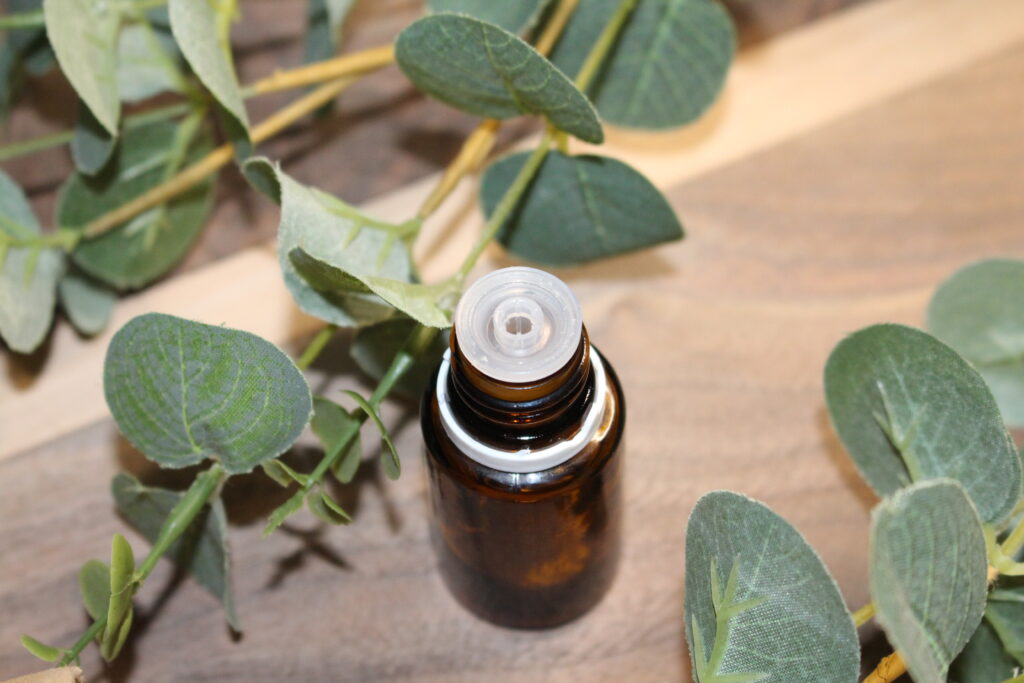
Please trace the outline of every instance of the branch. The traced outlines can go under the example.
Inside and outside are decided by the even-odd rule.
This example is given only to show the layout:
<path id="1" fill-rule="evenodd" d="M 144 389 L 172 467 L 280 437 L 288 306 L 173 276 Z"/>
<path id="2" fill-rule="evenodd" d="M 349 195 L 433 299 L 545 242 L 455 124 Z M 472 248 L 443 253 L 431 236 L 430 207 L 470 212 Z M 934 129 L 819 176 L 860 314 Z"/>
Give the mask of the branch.
<path id="1" fill-rule="evenodd" d="M 906 665 L 898 651 L 882 659 L 874 670 L 862 683 L 890 683 L 906 673 Z"/>

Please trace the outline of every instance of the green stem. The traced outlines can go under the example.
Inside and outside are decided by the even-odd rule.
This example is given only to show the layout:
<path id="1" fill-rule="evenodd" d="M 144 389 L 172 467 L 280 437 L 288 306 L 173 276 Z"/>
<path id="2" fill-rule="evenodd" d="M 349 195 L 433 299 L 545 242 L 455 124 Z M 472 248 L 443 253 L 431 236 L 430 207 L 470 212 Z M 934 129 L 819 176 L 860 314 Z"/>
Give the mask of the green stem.
<path id="1" fill-rule="evenodd" d="M 0 17 L 0 29 L 40 28 L 45 25 L 44 15 L 42 10 L 36 10 L 11 14 Z"/>
<path id="2" fill-rule="evenodd" d="M 132 592 L 137 591 L 161 558 L 175 541 L 179 539 L 214 494 L 225 477 L 224 469 L 217 463 L 198 475 L 183 497 L 173 508 L 164 522 L 157 538 L 146 557 L 136 570 L 134 580 L 135 587 Z M 60 661 L 58 666 L 64 666 L 76 660 L 83 649 L 101 632 L 106 623 L 107 616 L 105 613 L 95 621 L 66 653 Z"/>
<path id="3" fill-rule="evenodd" d="M 1020 675 L 1006 680 L 1002 683 L 1024 683 L 1024 675 Z"/>
<path id="4" fill-rule="evenodd" d="M 1017 526 L 1003 542 L 1001 546 L 1002 553 L 1007 557 L 1016 560 L 1016 556 L 1024 545 L 1024 519 L 1021 519 Z"/>
<path id="5" fill-rule="evenodd" d="M 579 90 L 585 92 L 589 86 L 626 21 L 636 4 L 638 0 L 622 0 L 615 13 L 603 29 L 598 39 L 588 54 L 574 81 Z"/>
<path id="6" fill-rule="evenodd" d="M 299 358 L 296 362 L 297 367 L 301 370 L 307 370 L 318 356 L 329 341 L 337 329 L 334 324 L 329 324 L 321 329 L 302 352 Z"/>
<path id="7" fill-rule="evenodd" d="M 852 617 L 856 628 L 859 628 L 868 622 L 875 616 L 876 610 L 873 603 L 870 602 L 865 605 L 853 613 Z"/>

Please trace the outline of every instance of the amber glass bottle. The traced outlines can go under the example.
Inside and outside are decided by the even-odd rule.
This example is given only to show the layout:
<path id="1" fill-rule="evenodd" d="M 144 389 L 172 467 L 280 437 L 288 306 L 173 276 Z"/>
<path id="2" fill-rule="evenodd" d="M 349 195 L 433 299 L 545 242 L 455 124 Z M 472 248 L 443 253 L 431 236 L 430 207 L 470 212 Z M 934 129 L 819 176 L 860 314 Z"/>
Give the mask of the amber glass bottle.
<path id="1" fill-rule="evenodd" d="M 621 388 L 612 368 L 590 344 L 574 297 L 566 285 L 550 274 L 530 268 L 507 268 L 483 277 L 466 292 L 456 313 L 450 347 L 426 391 L 421 416 L 429 470 L 433 539 L 443 579 L 459 602 L 479 616 L 500 625 L 524 628 L 551 628 L 582 615 L 605 594 L 614 576 L 619 553 L 621 504 L 621 444 L 625 412 Z"/>

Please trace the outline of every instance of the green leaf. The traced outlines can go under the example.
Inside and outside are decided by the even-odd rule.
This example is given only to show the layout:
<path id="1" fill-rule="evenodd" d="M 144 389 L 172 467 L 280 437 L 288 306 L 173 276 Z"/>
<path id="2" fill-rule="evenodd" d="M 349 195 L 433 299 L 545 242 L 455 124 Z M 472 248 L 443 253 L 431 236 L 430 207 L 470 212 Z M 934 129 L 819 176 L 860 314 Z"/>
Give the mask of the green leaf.
<path id="1" fill-rule="evenodd" d="M 941 284 L 930 302 L 928 313 L 928 329 L 972 363 L 986 381 L 994 395 L 1006 422 L 1014 426 L 1024 427 L 1024 311 L 1019 304 L 1024 298 L 1024 261 L 996 259 L 975 263 L 960 270 Z"/>
<path id="2" fill-rule="evenodd" d="M 86 106 L 82 105 L 79 109 L 79 114 L 74 131 L 74 137 L 70 145 L 72 158 L 77 169 L 85 175 L 94 175 L 110 160 L 117 143 L 117 136 L 113 135 L 104 128 Z"/>
<path id="3" fill-rule="evenodd" d="M 164 467 L 177 468 L 193 465 L 207 458 L 218 459 L 229 474 L 247 473 L 264 461 L 278 456 L 293 444 L 309 420 L 312 408 L 310 391 L 302 375 L 285 353 L 265 340 L 247 332 L 198 323 L 168 315 L 151 313 L 136 317 L 119 330 L 109 345 L 104 370 L 104 391 L 112 413 L 125 437 L 151 460 Z"/>
<path id="4" fill-rule="evenodd" d="M 76 329 L 81 333 L 88 336 L 95 335 L 106 327 L 117 299 L 115 292 L 88 276 L 75 270 L 71 270 L 60 280 L 58 288 L 62 306 Z"/>
<path id="5" fill-rule="evenodd" d="M 242 631 L 235 609 L 230 569 L 230 554 L 226 514 L 220 498 L 214 498 L 206 514 L 198 517 L 181 537 L 171 545 L 165 556 L 192 575 L 197 582 L 222 601 L 228 623 L 236 631 Z M 163 524 L 174 507 L 183 498 L 183 493 L 159 488 L 146 487 L 133 477 L 125 473 L 118 473 L 112 481 L 112 492 L 119 513 L 149 541 L 155 542 Z"/>
<path id="6" fill-rule="evenodd" d="M 669 129 L 690 123 L 706 111 L 720 93 L 734 55 L 736 38 L 732 23 L 721 3 L 713 0 L 642 0 L 635 7 L 589 89 L 589 93 L 603 119 L 615 125 L 644 129 Z M 620 0 L 587 0 L 579 4 L 551 56 L 552 61 L 567 74 L 576 75 L 605 26 L 620 4 Z"/>
<path id="7" fill-rule="evenodd" d="M 118 31 L 121 19 L 119 4 L 104 0 L 44 0 L 43 5 L 47 34 L 63 73 L 100 124 L 112 137 L 117 135 L 121 106 L 116 77 Z"/>
<path id="8" fill-rule="evenodd" d="M 950 667 L 950 680 L 959 683 L 1001 683 L 1013 677 L 1017 664 L 1013 658 L 1008 655 L 991 625 L 983 619 L 963 650 Z"/>
<path id="9" fill-rule="evenodd" d="M 133 621 L 133 610 L 130 608 L 125 617 L 121 622 L 116 631 L 105 630 L 103 638 L 100 647 L 100 653 L 104 660 L 109 662 L 117 657 L 126 641 L 129 634 Z"/>
<path id="10" fill-rule="evenodd" d="M 536 177 L 515 210 L 499 231 L 498 238 L 511 252 L 524 259 L 551 265 L 567 265 L 583 263 L 683 238 L 683 230 L 672 208 L 657 188 L 639 172 L 618 160 L 593 155 L 571 156 L 554 151 L 548 153 Z M 528 152 L 507 156 L 490 165 L 485 173 L 480 190 L 481 203 L 486 215 L 491 215 L 529 156 Z"/>
<path id="11" fill-rule="evenodd" d="M 944 681 L 949 665 L 970 639 L 982 617 L 987 589 L 987 563 L 985 542 L 979 517 L 964 488 L 953 479 L 922 482 L 897 492 L 877 506 L 872 514 L 870 569 L 870 588 L 876 616 L 894 647 L 902 654 L 911 675 L 916 681 Z"/>
<path id="12" fill-rule="evenodd" d="M 350 354 L 361 370 L 374 380 L 379 380 L 384 376 L 392 361 L 417 325 L 415 320 L 405 317 L 396 317 L 377 324 L 359 329 L 353 338 L 350 348 Z M 422 354 L 416 358 L 415 362 L 395 385 L 393 391 L 399 394 L 418 399 L 423 393 L 449 342 L 449 334 L 445 331 L 436 336 L 430 347 Z"/>
<path id="13" fill-rule="evenodd" d="M 110 566 L 103 562 L 98 560 L 90 560 L 81 567 L 78 577 L 80 592 L 87 612 L 93 620 L 98 620 L 107 614 L 111 597 L 110 584 Z"/>
<path id="14" fill-rule="evenodd" d="M 478 116 L 505 119 L 524 114 L 542 114 L 555 127 L 588 142 L 599 143 L 603 141 L 603 132 L 595 110 L 587 99 L 564 74 L 530 45 L 501 27 L 467 16 L 451 14 L 439 14 L 422 18 L 408 27 L 399 35 L 395 47 L 396 58 L 401 69 L 419 89 L 452 106 Z"/>
<path id="15" fill-rule="evenodd" d="M 51 67 L 54 57 L 45 34 L 45 30 L 41 28 L 25 28 L 23 29 L 9 29 L 0 36 L 0 91 L 0 122 L 6 119 L 21 89 L 25 72 L 41 73 Z M 8 0 L 6 4 L 7 11 L 12 14 L 37 11 L 42 8 L 42 0 Z"/>
<path id="16" fill-rule="evenodd" d="M 492 0 L 427 0 L 427 9 L 434 13 L 448 12 L 468 15 L 499 26 L 512 33 L 521 34 L 533 28 L 550 0 L 520 0 L 512 2 L 496 2 Z"/>
<path id="17" fill-rule="evenodd" d="M 220 3 L 215 0 L 169 0 L 168 4 L 171 27 L 174 37 L 186 60 L 204 85 L 231 116 L 247 139 L 249 123 L 244 103 L 231 56 L 231 46 L 218 29 L 217 7 Z"/>
<path id="18" fill-rule="evenodd" d="M 307 13 L 308 17 L 305 45 L 305 62 L 315 62 L 330 58 L 336 54 L 341 44 L 341 30 L 347 16 L 355 4 L 355 0 L 309 0 Z"/>
<path id="19" fill-rule="evenodd" d="M 184 92 L 184 78 L 179 68 L 180 52 L 169 28 L 154 26 L 146 21 L 124 26 L 119 34 L 117 79 L 120 96 L 125 102 L 138 102 L 164 92 Z"/>
<path id="20" fill-rule="evenodd" d="M 64 272 L 65 260 L 61 250 L 53 248 L 40 249 L 27 246 L 19 246 L 3 249 L 5 237 L 17 240 L 29 240 L 42 234 L 40 226 L 23 192 L 6 174 L 0 171 L 0 335 L 12 350 L 19 353 L 29 353 L 36 349 L 45 337 L 51 325 L 56 299 L 57 284 Z"/>
<path id="21" fill-rule="evenodd" d="M 317 490 L 313 491 L 307 496 L 306 501 L 311 512 L 317 517 L 326 523 L 333 525 L 349 524 L 353 520 L 330 495 L 321 487 Z"/>
<path id="22" fill-rule="evenodd" d="M 289 254 L 292 265 L 302 278 L 317 291 L 339 297 L 347 294 L 364 293 L 368 292 L 376 295 L 406 315 L 427 326 L 436 327 L 450 326 L 452 313 L 459 294 L 459 287 L 453 279 L 432 285 L 427 285 L 371 275 L 347 272 L 342 268 L 310 254 L 300 247 L 295 247 Z"/>
<path id="23" fill-rule="evenodd" d="M 314 411 L 311 427 L 319 440 L 326 454 L 334 453 L 339 447 L 339 443 L 354 427 L 355 431 L 348 441 L 348 445 L 340 457 L 336 460 L 331 472 L 341 484 L 351 482 L 360 465 L 362 452 L 358 421 L 340 405 L 324 397 L 315 397 L 313 401 Z"/>
<path id="24" fill-rule="evenodd" d="M 383 469 L 388 478 L 395 480 L 399 478 L 401 469 L 400 460 L 389 431 L 375 408 L 359 394 L 350 390 L 343 390 L 343 392 L 355 401 L 359 407 L 364 411 L 380 432 L 385 452 L 381 460 Z"/>
<path id="25" fill-rule="evenodd" d="M 103 642 L 111 645 L 111 649 L 116 636 L 108 638 L 108 634 L 120 631 L 121 626 L 131 610 L 131 603 L 135 588 L 134 577 L 135 567 L 134 554 L 128 541 L 120 534 L 115 534 L 113 538 L 110 569 L 110 599 L 107 612 L 107 622 L 104 632 Z"/>
<path id="26" fill-rule="evenodd" d="M 410 234 L 410 227 L 392 225 L 366 216 L 338 199 L 316 189 L 300 184 L 264 158 L 246 161 L 243 169 L 252 184 L 282 205 L 278 236 L 278 255 L 285 282 L 300 308 L 308 314 L 342 327 L 354 327 L 380 321 L 393 315 L 394 309 L 364 288 L 354 287 L 343 291 L 316 289 L 326 284 L 316 280 L 315 274 L 307 273 L 317 284 L 312 284 L 297 271 L 289 255 L 297 246 L 351 275 L 375 275 L 381 278 L 408 281 L 411 277 L 411 258 L 403 237 Z M 350 284 L 358 281 L 348 278 Z"/>
<path id="27" fill-rule="evenodd" d="M 212 207 L 214 182 L 212 177 L 167 202 L 146 212 L 98 237 L 81 241 L 73 254 L 74 261 L 89 274 L 119 289 L 138 288 L 163 275 L 181 259 L 198 236 Z M 65 183 L 58 198 L 57 219 L 62 228 L 80 229 L 90 221 L 134 199 L 167 179 L 183 166 L 205 155 L 212 147 L 212 140 L 205 128 L 195 131 L 194 139 L 185 140 L 189 131 L 173 122 L 163 121 L 126 130 L 111 162 L 95 178 L 73 173 Z"/>
<path id="28" fill-rule="evenodd" d="M 21 635 L 21 642 L 24 648 L 31 654 L 41 660 L 47 662 L 56 662 L 62 655 L 63 651 L 58 648 L 44 644 L 28 635 Z"/>
<path id="29" fill-rule="evenodd" d="M 741 681 L 855 683 L 859 670 L 859 646 L 853 622 L 835 582 L 814 550 L 790 524 L 759 502 L 729 491 L 715 491 L 701 497 L 689 518 L 686 537 L 685 621 L 695 677 L 698 683 L 737 683 Z"/>
<path id="30" fill-rule="evenodd" d="M 987 620 L 997 634 L 1007 653 L 1015 659 L 1019 665 L 1024 666 L 1024 579 L 1017 577 L 1001 577 L 997 589 L 991 592 L 985 614 Z"/>
<path id="31" fill-rule="evenodd" d="M 899 325 L 875 325 L 853 334 L 835 347 L 825 368 L 825 393 L 831 420 L 842 442 L 868 483 L 883 497 L 910 483 L 946 477 L 958 480 L 964 486 L 985 522 L 1004 520 L 1019 500 L 1021 491 L 1021 463 L 990 392 L 977 372 L 953 350 L 925 332 Z"/>
<path id="32" fill-rule="evenodd" d="M 297 483 L 302 486 L 305 486 L 309 480 L 309 475 L 298 472 L 282 461 L 274 459 L 262 463 L 261 467 L 266 475 L 282 486 L 287 487 L 293 482 Z"/>
<path id="33" fill-rule="evenodd" d="M 275 530 L 292 514 L 296 512 L 301 508 L 306 497 L 306 490 L 299 490 L 283 504 L 273 511 L 263 532 L 264 536 L 270 535 Z"/>

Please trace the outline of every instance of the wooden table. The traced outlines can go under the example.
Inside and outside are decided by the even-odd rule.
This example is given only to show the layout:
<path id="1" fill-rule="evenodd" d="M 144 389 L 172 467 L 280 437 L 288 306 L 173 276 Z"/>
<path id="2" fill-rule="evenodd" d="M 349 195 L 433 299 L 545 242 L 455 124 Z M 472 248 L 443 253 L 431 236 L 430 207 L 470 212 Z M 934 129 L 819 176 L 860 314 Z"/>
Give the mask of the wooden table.
<path id="1" fill-rule="evenodd" d="M 590 615 L 562 629 L 540 633 L 506 631 L 477 621 L 454 604 L 436 574 L 429 546 L 415 405 L 393 401 L 384 416 L 396 429 L 406 471 L 398 483 L 388 483 L 369 466 L 341 496 L 357 518 L 351 527 L 323 530 L 305 513 L 270 538 L 261 539 L 262 520 L 283 494 L 261 477 L 241 477 L 227 485 L 238 609 L 246 634 L 233 640 L 215 600 L 163 562 L 137 597 L 138 626 L 122 658 L 104 673 L 93 648 L 83 659 L 91 680 L 148 680 L 680 681 L 689 677 L 682 622 L 683 548 L 687 514 L 701 493 L 720 488 L 739 490 L 766 502 L 797 526 L 819 551 L 853 608 L 866 602 L 867 517 L 875 499 L 837 443 L 825 414 L 820 376 L 827 353 L 843 335 L 878 320 L 921 324 L 926 303 L 936 284 L 964 263 L 987 256 L 1024 256 L 1024 6 L 1014 0 L 878 0 L 750 49 L 741 58 L 724 101 L 701 125 L 683 135 L 651 140 L 614 133 L 609 147 L 650 173 L 677 207 L 689 231 L 684 243 L 561 273 L 580 295 L 591 336 L 620 371 L 629 403 L 626 541 L 622 570 L 610 594 Z M 8 369 L 15 382 L 0 395 L 0 677 L 30 671 L 34 665 L 16 642 L 23 631 L 50 642 L 71 643 L 85 626 L 74 576 L 81 561 L 106 555 L 112 533 L 126 529 L 113 511 L 107 483 L 120 467 L 156 484 L 182 485 L 182 477 L 158 473 L 119 437 L 96 397 L 105 338 L 83 344 L 62 328 L 51 345 L 44 373 L 27 378 L 23 367 Z M 259 246 L 192 270 L 124 303 L 118 323 L 143 310 L 159 310 L 252 329 L 280 343 L 294 342 L 313 327 L 291 307 L 268 249 Z M 429 279 L 446 272 L 480 223 L 468 206 L 474 188 L 466 186 L 435 222 L 419 251 Z M 315 389 L 328 392 L 358 383 L 341 338 L 312 377 Z M 401 215 L 430 187 L 426 180 L 373 202 L 380 215 Z M 484 269 L 508 263 L 494 251 Z M 146 543 L 128 531 L 137 549 Z"/>

